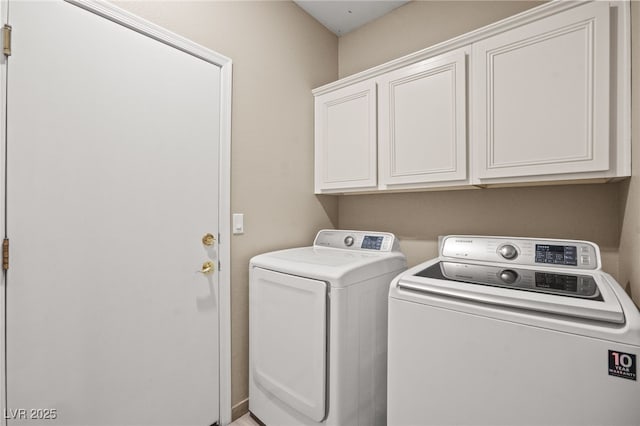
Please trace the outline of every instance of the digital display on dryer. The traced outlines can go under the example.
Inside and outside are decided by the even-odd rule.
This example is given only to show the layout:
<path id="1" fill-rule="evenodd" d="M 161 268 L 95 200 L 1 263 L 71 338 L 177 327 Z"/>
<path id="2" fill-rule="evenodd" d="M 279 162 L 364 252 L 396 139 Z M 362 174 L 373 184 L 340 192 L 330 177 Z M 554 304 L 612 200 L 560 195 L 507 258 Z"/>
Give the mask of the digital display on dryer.
<path id="1" fill-rule="evenodd" d="M 577 266 L 577 246 L 548 245 L 536 244 L 535 258 L 535 262 L 538 263 L 561 265 Z"/>
<path id="2" fill-rule="evenodd" d="M 382 245 L 383 240 L 384 236 L 372 236 L 366 235 L 363 239 L 361 246 L 362 249 L 380 250 Z"/>

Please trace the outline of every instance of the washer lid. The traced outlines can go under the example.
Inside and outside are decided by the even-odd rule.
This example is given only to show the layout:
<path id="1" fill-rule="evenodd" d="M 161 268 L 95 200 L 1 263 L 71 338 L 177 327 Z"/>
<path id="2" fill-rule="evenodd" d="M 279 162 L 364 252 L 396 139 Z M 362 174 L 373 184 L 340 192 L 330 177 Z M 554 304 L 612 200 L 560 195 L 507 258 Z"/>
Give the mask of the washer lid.
<path id="1" fill-rule="evenodd" d="M 329 282 L 332 287 L 343 287 L 385 274 L 406 269 L 406 258 L 401 252 L 383 252 L 361 251 L 319 247 L 302 247 L 272 252 L 259 255 L 252 258 L 250 263 L 252 267 L 257 266 L 271 270 Z"/>
<path id="2" fill-rule="evenodd" d="M 471 302 L 494 305 L 531 311 L 619 324 L 626 323 L 623 310 L 616 296 L 607 283 L 600 280 L 598 275 L 585 271 L 571 271 L 555 268 L 514 268 L 509 265 L 493 265 L 443 261 L 424 264 L 410 270 L 401 276 L 396 285 L 398 289 L 427 295 L 431 294 Z"/>
<path id="3" fill-rule="evenodd" d="M 466 283 L 548 294 L 599 301 L 603 300 L 596 281 L 591 275 L 569 271 L 555 272 L 548 270 L 536 270 L 486 264 L 480 264 L 444 261 L 440 261 L 415 274 L 420 277 L 448 280 Z"/>

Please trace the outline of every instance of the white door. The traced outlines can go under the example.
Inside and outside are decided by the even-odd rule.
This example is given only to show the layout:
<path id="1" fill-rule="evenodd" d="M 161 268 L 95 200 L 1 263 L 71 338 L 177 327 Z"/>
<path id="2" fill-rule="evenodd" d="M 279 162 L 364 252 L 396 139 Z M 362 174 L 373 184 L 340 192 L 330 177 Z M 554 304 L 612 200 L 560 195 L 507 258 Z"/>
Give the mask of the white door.
<path id="1" fill-rule="evenodd" d="M 398 185 L 415 185 L 426 186 L 438 182 L 446 182 L 450 186 L 454 180 L 464 182 L 467 176 L 466 149 L 467 144 L 466 129 L 466 47 L 384 74 L 378 78 L 379 96 L 379 177 L 381 189 Z"/>
<path id="2" fill-rule="evenodd" d="M 218 154 L 220 115 L 220 68 L 214 65 L 66 2 L 11 2 L 9 18 L 13 29 L 13 52 L 8 61 L 7 233 L 11 247 L 10 267 L 7 273 L 6 314 L 7 412 L 8 424 L 95 425 L 211 425 L 219 420 L 218 303 L 217 272 L 206 274 L 196 272 L 206 260 L 217 264 L 217 247 L 203 245 L 203 234 L 218 234 Z M 56 412 L 34 412 L 30 409 L 48 409 Z M 48 420 L 33 420 L 46 415 Z"/>

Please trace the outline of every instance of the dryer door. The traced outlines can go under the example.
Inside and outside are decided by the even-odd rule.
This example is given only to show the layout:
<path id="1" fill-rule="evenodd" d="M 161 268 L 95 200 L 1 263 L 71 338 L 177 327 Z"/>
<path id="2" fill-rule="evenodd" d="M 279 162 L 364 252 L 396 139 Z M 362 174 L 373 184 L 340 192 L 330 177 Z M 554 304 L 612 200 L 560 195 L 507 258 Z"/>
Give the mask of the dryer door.
<path id="1" fill-rule="evenodd" d="M 327 354 L 327 286 L 326 282 L 271 271 L 256 267 L 251 270 L 250 289 L 250 350 L 252 374 L 255 384 L 296 410 L 315 421 L 320 422 L 326 417 Z"/>

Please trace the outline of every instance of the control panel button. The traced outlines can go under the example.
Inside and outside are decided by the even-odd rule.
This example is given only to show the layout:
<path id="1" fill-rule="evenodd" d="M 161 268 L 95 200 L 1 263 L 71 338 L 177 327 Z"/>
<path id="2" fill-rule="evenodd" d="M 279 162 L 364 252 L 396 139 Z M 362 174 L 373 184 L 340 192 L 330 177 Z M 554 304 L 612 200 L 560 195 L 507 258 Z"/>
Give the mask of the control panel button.
<path id="1" fill-rule="evenodd" d="M 586 265 L 590 264 L 590 256 L 586 255 L 582 255 L 581 258 L 581 263 L 582 265 Z"/>
<path id="2" fill-rule="evenodd" d="M 348 236 L 344 238 L 344 243 L 347 247 L 351 247 L 354 243 L 354 241 L 355 241 L 353 236 Z"/>
<path id="3" fill-rule="evenodd" d="M 509 260 L 514 259 L 518 256 L 518 252 L 516 248 L 513 245 L 509 244 L 505 244 L 498 249 L 499 254 L 504 258 Z"/>

